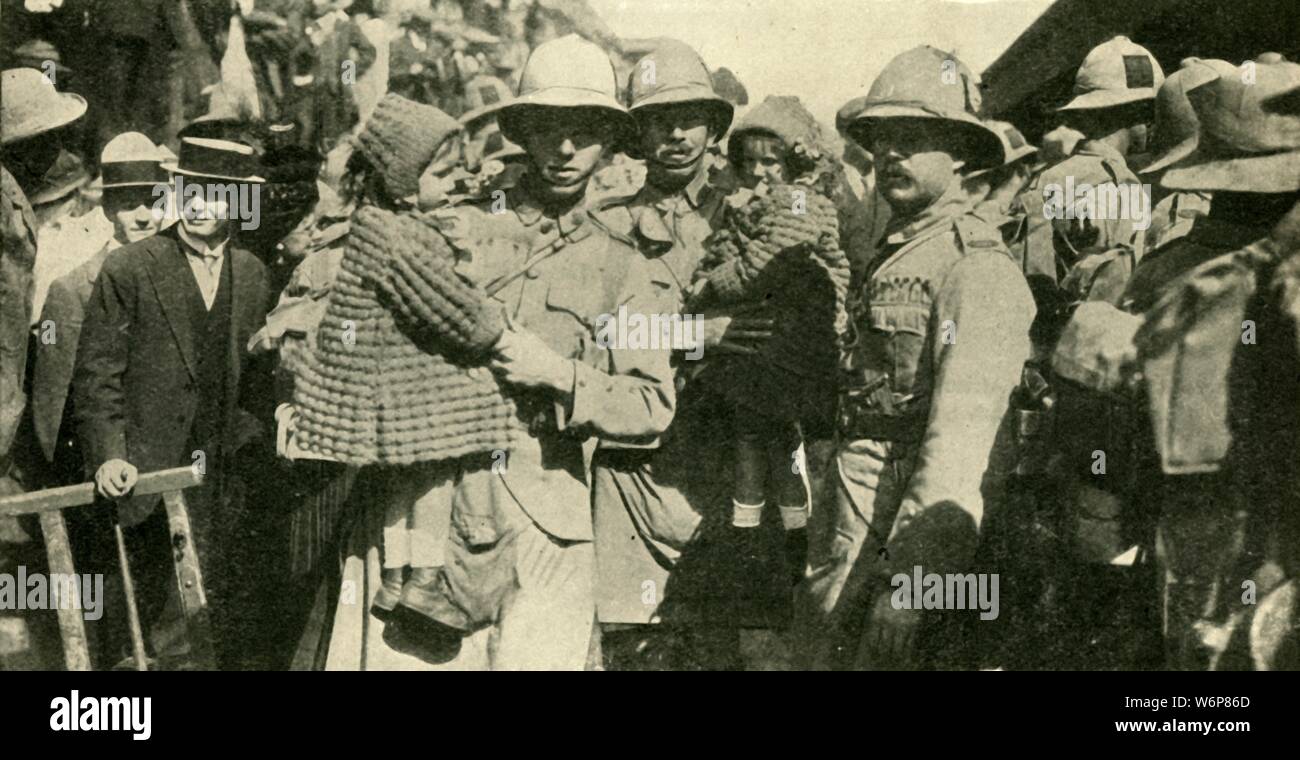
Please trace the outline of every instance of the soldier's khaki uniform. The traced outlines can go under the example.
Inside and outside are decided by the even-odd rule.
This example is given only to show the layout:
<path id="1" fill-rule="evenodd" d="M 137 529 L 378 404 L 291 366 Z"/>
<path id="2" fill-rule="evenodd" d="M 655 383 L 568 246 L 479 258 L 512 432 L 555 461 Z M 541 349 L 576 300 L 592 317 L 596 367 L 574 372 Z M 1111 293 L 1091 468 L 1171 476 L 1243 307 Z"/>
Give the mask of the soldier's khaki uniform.
<path id="1" fill-rule="evenodd" d="M 1013 463 L 1011 430 L 1006 423 L 1007 402 L 1029 352 L 1028 329 L 1034 313 L 1033 299 L 996 229 L 969 215 L 960 200 L 942 202 L 889 235 L 854 297 L 855 341 L 846 358 L 850 394 L 872 388 L 859 414 L 842 402 L 832 535 L 812 538 L 811 572 L 798 623 L 811 629 L 826 629 L 804 653 L 811 667 L 846 665 L 872 596 L 889 589 L 888 578 L 922 565 L 925 572 L 971 572 L 987 499 L 995 499 Z"/>

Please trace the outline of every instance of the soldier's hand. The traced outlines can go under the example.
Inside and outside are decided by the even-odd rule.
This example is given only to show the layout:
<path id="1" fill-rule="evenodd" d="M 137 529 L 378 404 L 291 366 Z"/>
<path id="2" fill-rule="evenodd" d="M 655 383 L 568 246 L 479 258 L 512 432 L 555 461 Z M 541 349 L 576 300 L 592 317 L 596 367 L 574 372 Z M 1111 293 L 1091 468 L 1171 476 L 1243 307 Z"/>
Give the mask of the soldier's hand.
<path id="1" fill-rule="evenodd" d="M 563 393 L 570 393 L 574 382 L 574 367 L 572 362 L 561 356 L 536 335 L 528 331 L 511 327 L 504 330 L 494 349 L 494 355 L 487 366 L 504 381 L 528 387 L 550 388 Z"/>
<path id="2" fill-rule="evenodd" d="M 125 495 L 135 486 L 138 479 L 138 471 L 135 466 L 122 459 L 113 459 L 107 461 L 100 466 L 95 475 L 96 490 L 102 496 L 109 498 L 117 498 Z"/>
<path id="3" fill-rule="evenodd" d="M 915 663 L 915 638 L 921 615 L 921 610 L 895 608 L 892 602 L 893 591 L 885 591 L 877 596 L 869 613 L 863 641 L 872 665 L 894 669 L 908 669 Z"/>

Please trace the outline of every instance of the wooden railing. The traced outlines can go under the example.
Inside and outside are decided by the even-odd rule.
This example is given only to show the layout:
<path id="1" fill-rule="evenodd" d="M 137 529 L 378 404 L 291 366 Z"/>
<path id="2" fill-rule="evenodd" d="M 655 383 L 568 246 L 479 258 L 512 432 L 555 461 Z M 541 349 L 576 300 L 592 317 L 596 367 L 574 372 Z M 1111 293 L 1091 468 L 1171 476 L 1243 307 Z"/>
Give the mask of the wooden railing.
<path id="1" fill-rule="evenodd" d="M 142 474 L 132 492 L 134 496 L 162 495 L 167 516 L 177 588 L 188 634 L 191 662 L 198 668 L 215 669 L 215 663 L 201 572 L 183 494 L 184 489 L 199 485 L 203 476 L 192 466 Z M 32 492 L 0 499 L 0 517 L 18 517 L 35 513 L 39 518 L 51 573 L 71 577 L 75 571 L 63 510 L 77 507 L 110 508 L 110 502 L 97 501 L 93 483 L 75 485 Z M 67 670 L 90 671 L 91 663 L 81 608 L 60 603 L 57 612 Z M 144 643 L 126 549 L 120 525 L 114 522 L 120 568 L 124 587 L 129 625 L 137 670 L 148 670 Z"/>

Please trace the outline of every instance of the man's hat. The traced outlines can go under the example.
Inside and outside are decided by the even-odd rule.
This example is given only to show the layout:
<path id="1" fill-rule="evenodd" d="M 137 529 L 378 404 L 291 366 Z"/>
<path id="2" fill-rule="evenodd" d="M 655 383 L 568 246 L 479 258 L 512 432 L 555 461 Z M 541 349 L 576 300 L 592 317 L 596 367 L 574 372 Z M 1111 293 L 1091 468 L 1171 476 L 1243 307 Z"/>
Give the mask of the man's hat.
<path id="1" fill-rule="evenodd" d="M 168 151 L 165 156 L 145 134 L 137 132 L 127 132 L 118 135 L 106 144 L 101 154 L 101 170 L 104 188 L 142 186 L 151 186 L 169 181 L 169 175 L 162 165 L 164 161 L 173 161 L 176 157 Z"/>
<path id="2" fill-rule="evenodd" d="M 208 138 L 219 138 L 243 124 L 244 120 L 239 113 L 237 108 L 226 95 L 221 85 L 217 84 L 204 89 L 209 97 L 207 112 L 184 125 L 177 133 L 179 140 L 189 137 Z"/>
<path id="3" fill-rule="evenodd" d="M 617 78 L 612 62 L 600 47 L 573 34 L 542 43 L 532 51 L 521 73 L 518 95 L 498 111 L 498 122 L 504 135 L 516 143 L 523 143 L 520 115 L 530 107 L 541 106 L 566 108 L 581 107 L 600 109 L 616 127 L 617 135 L 614 147 L 620 149 L 633 141 L 636 131 L 635 122 L 617 98 Z"/>
<path id="4" fill-rule="evenodd" d="M 680 41 L 666 38 L 635 64 L 629 75 L 628 88 L 629 111 L 635 116 L 639 110 L 661 105 L 690 102 L 697 103 L 707 109 L 714 134 L 720 138 L 725 135 L 732 122 L 734 111 L 733 105 L 715 92 L 711 76 L 703 61 L 693 48 Z"/>
<path id="5" fill-rule="evenodd" d="M 264 179 L 257 175 L 259 160 L 253 148 L 240 142 L 203 138 L 186 137 L 181 142 L 179 158 L 174 162 L 164 162 L 161 168 L 176 174 L 238 182 L 263 183 Z"/>
<path id="6" fill-rule="evenodd" d="M 61 57 L 57 49 L 51 42 L 41 39 L 31 39 L 24 43 L 14 50 L 14 59 L 23 66 L 45 71 L 47 62 L 52 63 L 56 75 L 71 73 L 70 69 L 61 62 Z"/>
<path id="7" fill-rule="evenodd" d="M 50 203 L 66 197 L 80 188 L 89 184 L 92 179 L 80 158 L 74 153 L 61 149 L 55 161 L 45 173 L 37 187 L 27 198 L 32 206 L 38 206 Z"/>
<path id="8" fill-rule="evenodd" d="M 87 103 L 80 95 L 58 92 L 52 84 L 48 83 L 41 72 L 31 68 L 6 69 L 0 76 L 0 144 L 7 145 L 66 125 L 81 117 L 86 111 Z"/>
<path id="9" fill-rule="evenodd" d="M 803 105 L 797 96 L 772 95 L 750 110 L 735 127 L 729 139 L 728 146 L 739 145 L 739 140 L 748 133 L 765 133 L 773 135 L 780 139 L 789 150 L 802 143 L 809 149 L 821 148 L 821 130 L 815 118 Z"/>
<path id="10" fill-rule="evenodd" d="M 1186 92 L 1206 83 L 1221 75 L 1233 75 L 1237 68 L 1226 61 L 1211 59 L 1204 60 L 1192 57 L 1182 61 L 1179 69 L 1171 74 L 1158 89 L 1155 102 L 1155 128 L 1149 147 L 1154 159 L 1139 171 L 1140 175 L 1156 173 L 1183 159 L 1195 149 L 1199 132 L 1196 114 Z"/>
<path id="11" fill-rule="evenodd" d="M 1018 161 L 1033 156 L 1038 153 L 1038 148 L 1030 144 L 1019 130 L 1013 125 L 1008 122 L 995 120 L 987 120 L 986 124 L 998 134 L 1001 139 L 1005 156 L 1002 166 L 1008 166 Z M 1000 167 L 992 167 L 968 173 L 968 178 L 984 174 Z"/>
<path id="12" fill-rule="evenodd" d="M 1076 110 L 1105 108 L 1154 98 L 1164 79 L 1163 70 L 1150 52 L 1123 36 L 1116 36 L 1092 49 L 1085 58 L 1076 73 L 1073 99 L 1057 110 Z"/>
<path id="13" fill-rule="evenodd" d="M 850 100 L 837 114 L 836 124 L 838 129 L 869 151 L 873 130 L 880 120 L 894 118 L 920 118 L 940 121 L 965 139 L 970 148 L 970 155 L 963 157 L 969 170 L 992 168 L 1004 164 L 1003 137 L 980 120 L 979 113 L 982 101 L 978 77 L 964 64 L 950 54 L 929 46 L 919 46 L 896 56 L 877 77 L 867 95 Z"/>
<path id="14" fill-rule="evenodd" d="M 467 110 L 459 118 L 460 123 L 468 127 L 482 119 L 496 113 L 512 99 L 513 95 L 508 85 L 500 78 L 488 75 L 479 75 L 472 78 L 465 86 L 465 94 Z"/>
<path id="15" fill-rule="evenodd" d="M 1275 55 L 1261 57 L 1239 73 L 1224 75 L 1189 91 L 1188 95 L 1200 124 L 1200 135 L 1194 152 L 1167 170 L 1160 183 L 1165 187 L 1177 190 L 1218 190 L 1265 193 L 1285 193 L 1300 190 L 1300 115 L 1282 105 L 1290 93 L 1300 85 L 1300 64 L 1285 61 Z"/>

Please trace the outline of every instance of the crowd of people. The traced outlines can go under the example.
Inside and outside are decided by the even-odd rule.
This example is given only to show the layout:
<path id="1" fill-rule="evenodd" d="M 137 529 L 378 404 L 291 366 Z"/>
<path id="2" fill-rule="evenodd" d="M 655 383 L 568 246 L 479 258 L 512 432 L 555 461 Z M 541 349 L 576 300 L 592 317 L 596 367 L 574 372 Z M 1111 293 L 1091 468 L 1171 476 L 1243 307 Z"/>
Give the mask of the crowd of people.
<path id="1" fill-rule="evenodd" d="M 77 570 L 110 578 L 105 617 L 89 627 L 96 668 L 134 668 L 133 644 L 159 669 L 1296 669 L 1300 457 L 1300 65 L 1264 50 L 1249 61 L 1186 59 L 1169 75 L 1142 44 L 1118 35 L 1081 54 L 1073 95 L 1035 147 L 1016 126 L 983 113 L 980 78 L 952 54 L 926 45 L 899 53 L 827 129 L 791 94 L 769 96 L 736 119 L 737 98 L 689 45 L 664 38 L 633 62 L 612 60 L 599 28 L 573 28 L 557 2 L 234 2 L 186 0 L 149 19 L 172 30 L 172 48 L 120 44 L 107 70 L 124 84 L 111 108 L 62 88 L 51 43 L 28 40 L 29 64 L 3 71 L 0 167 L 0 496 L 90 481 L 103 504 L 67 513 Z M 143 473 L 193 465 L 203 481 L 186 493 L 203 579 L 214 660 L 202 661 L 177 595 L 169 521 L 157 497 L 132 492 Z M 0 610 L 0 668 L 61 667 L 49 616 Z M 43 563 L 36 524 L 0 516 L 0 568 Z M 169 57 L 167 95 L 141 110 L 148 56 Z"/>

